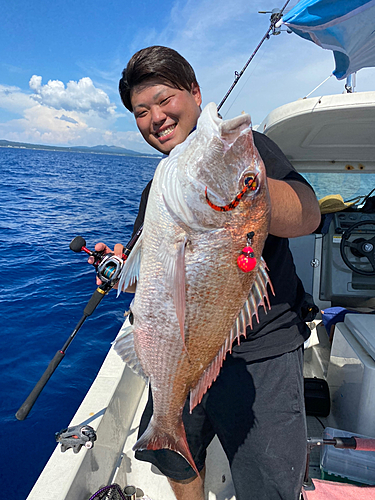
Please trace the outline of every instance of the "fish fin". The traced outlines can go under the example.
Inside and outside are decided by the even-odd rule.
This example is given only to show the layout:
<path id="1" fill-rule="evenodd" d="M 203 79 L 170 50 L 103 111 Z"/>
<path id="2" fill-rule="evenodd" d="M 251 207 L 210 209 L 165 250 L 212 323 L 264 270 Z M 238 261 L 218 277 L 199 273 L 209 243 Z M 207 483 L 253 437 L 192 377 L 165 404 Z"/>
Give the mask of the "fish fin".
<path id="1" fill-rule="evenodd" d="M 198 476 L 199 473 L 189 448 L 183 423 L 181 418 L 175 430 L 176 434 L 175 437 L 165 432 L 162 427 L 158 427 L 153 417 L 152 417 L 146 430 L 138 440 L 133 447 L 133 451 L 140 450 L 150 450 L 169 449 L 181 455 L 186 460 L 196 473 Z"/>
<path id="2" fill-rule="evenodd" d="M 185 340 L 185 336 L 184 332 L 185 324 L 186 297 L 185 282 L 185 250 L 188 239 L 186 235 L 178 246 L 176 254 L 171 254 L 166 248 L 160 252 L 160 256 L 169 279 L 172 283 L 173 295 L 173 299 L 180 328 L 180 333 L 186 351 Z"/>
<path id="3" fill-rule="evenodd" d="M 269 285 L 272 292 L 274 294 L 273 288 L 267 272 L 267 267 L 262 257 L 258 268 L 258 272 L 248 297 L 243 307 L 237 317 L 231 330 L 229 335 L 220 349 L 217 355 L 203 373 L 196 386 L 191 390 L 190 401 L 190 413 L 195 406 L 201 402 L 203 396 L 218 376 L 224 361 L 227 353 L 232 351 L 232 345 L 236 338 L 239 344 L 241 335 L 246 336 L 246 329 L 249 325 L 252 329 L 252 318 L 254 315 L 259 323 L 258 308 L 262 305 L 266 311 L 271 308 L 266 285 Z"/>
<path id="4" fill-rule="evenodd" d="M 174 277 L 174 302 L 177 316 L 180 328 L 180 332 L 183 343 L 186 350 L 185 341 L 185 336 L 184 332 L 185 324 L 186 297 L 185 284 L 185 251 L 187 240 L 186 236 L 177 252 L 176 267 L 176 271 Z"/>
<path id="5" fill-rule="evenodd" d="M 272 292 L 274 295 L 272 284 L 268 275 L 266 263 L 262 257 L 261 257 L 258 268 L 258 271 L 248 297 L 244 305 L 236 319 L 230 333 L 230 346 L 231 346 L 236 337 L 239 345 L 241 335 L 246 336 L 246 327 L 249 326 L 253 329 L 253 316 L 255 315 L 257 322 L 259 323 L 258 309 L 262 305 L 267 314 L 267 308 L 271 309 L 267 288 L 268 284 Z"/>
<path id="6" fill-rule="evenodd" d="M 211 363 L 206 369 L 203 373 L 197 384 L 190 392 L 190 414 L 196 405 L 197 406 L 201 401 L 203 396 L 210 387 L 217 377 L 223 364 L 224 360 L 229 349 L 231 344 L 228 341 L 229 337 L 228 337 L 221 348 L 216 356 Z"/>
<path id="7" fill-rule="evenodd" d="M 133 371 L 147 381 L 148 379 L 147 375 L 145 374 L 137 356 L 135 350 L 134 346 L 133 325 L 130 325 L 129 322 L 124 322 L 124 324 L 120 331 L 119 335 L 112 344 L 114 345 L 114 350 Z"/>
<path id="8" fill-rule="evenodd" d="M 125 290 L 134 283 L 138 280 L 140 267 L 141 257 L 141 253 L 143 237 L 143 232 L 141 234 L 125 262 L 123 267 L 120 273 L 120 277 L 119 281 L 118 286 L 117 296 L 119 296 L 120 292 Z"/>

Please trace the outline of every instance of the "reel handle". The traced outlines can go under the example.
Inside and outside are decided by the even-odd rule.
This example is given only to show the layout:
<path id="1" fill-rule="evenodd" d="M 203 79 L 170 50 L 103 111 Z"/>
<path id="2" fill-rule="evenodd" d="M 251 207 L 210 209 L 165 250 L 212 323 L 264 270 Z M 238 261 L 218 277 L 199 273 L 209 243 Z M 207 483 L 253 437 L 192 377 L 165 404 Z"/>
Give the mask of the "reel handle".
<path id="1" fill-rule="evenodd" d="M 89 255 L 90 257 L 94 257 L 94 259 L 93 266 L 97 269 L 105 256 L 105 250 L 99 251 L 91 251 L 87 248 L 86 247 L 86 241 L 83 237 L 79 236 L 76 236 L 71 242 L 69 246 L 71 250 L 79 254 L 82 250 L 83 251 Z"/>
<path id="2" fill-rule="evenodd" d="M 86 240 L 82 237 L 81 236 L 77 236 L 71 241 L 70 245 L 70 249 L 73 251 L 77 253 L 80 253 L 86 246 Z"/>

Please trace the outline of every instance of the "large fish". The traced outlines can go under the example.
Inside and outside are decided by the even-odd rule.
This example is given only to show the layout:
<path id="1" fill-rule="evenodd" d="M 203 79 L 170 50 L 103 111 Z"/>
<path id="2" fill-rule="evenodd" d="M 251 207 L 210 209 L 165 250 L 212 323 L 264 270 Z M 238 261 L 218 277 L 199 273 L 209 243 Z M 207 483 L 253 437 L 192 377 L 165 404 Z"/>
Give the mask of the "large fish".
<path id="1" fill-rule="evenodd" d="M 190 409 L 194 408 L 218 375 L 227 352 L 231 350 L 232 343 L 242 335 L 257 315 L 259 305 L 269 307 L 267 291 L 269 280 L 265 264 L 261 256 L 268 230 L 270 206 L 264 164 L 254 144 L 250 116 L 245 114 L 225 122 L 218 117 L 215 103 L 210 103 L 204 109 L 198 121 L 197 128 L 183 143 L 175 147 L 168 158 L 162 160 L 156 169 L 147 204 L 143 233 L 125 264 L 119 285 L 119 289 L 125 289 L 136 279 L 138 284 L 131 310 L 135 321 L 116 342 L 115 349 L 136 371 L 141 372 L 150 380 L 153 397 L 153 416 L 148 427 L 133 449 L 152 449 L 169 448 L 183 455 L 197 473 L 187 442 L 182 419 L 182 409 L 190 390 Z M 256 265 L 250 273 L 239 269 L 238 257 L 250 242 Z M 249 242 L 247 234 L 254 233 Z"/>

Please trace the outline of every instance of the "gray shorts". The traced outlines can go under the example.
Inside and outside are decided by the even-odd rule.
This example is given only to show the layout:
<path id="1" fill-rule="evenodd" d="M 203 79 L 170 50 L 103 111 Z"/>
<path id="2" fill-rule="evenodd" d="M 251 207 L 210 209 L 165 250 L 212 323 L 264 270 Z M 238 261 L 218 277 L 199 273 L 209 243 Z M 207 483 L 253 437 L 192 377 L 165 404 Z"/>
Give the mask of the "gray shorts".
<path id="1" fill-rule="evenodd" d="M 304 408 L 303 351 L 302 345 L 299 349 L 282 355 L 253 362 L 246 362 L 240 358 L 228 355 L 218 378 L 191 414 L 188 403 L 184 407 L 183 417 L 187 438 L 192 455 L 199 471 L 203 468 L 206 456 L 206 449 L 216 433 L 229 460 L 237 500 L 298 500 L 301 491 L 306 459 L 306 421 Z M 137 459 L 151 462 L 166 476 L 176 480 L 188 479 L 195 475 L 194 471 L 180 455 L 170 450 L 145 450 L 134 453 Z M 140 423 L 139 436 L 145 431 L 152 414 L 152 400 L 151 393 Z"/>

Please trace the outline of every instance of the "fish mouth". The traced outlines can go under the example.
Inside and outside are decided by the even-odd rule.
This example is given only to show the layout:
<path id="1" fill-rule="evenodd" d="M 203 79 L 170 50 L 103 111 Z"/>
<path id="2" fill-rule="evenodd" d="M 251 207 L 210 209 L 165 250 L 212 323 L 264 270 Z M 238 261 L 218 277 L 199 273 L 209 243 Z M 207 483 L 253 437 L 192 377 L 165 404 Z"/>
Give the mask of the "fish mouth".
<path id="1" fill-rule="evenodd" d="M 249 130 L 251 126 L 251 119 L 250 115 L 246 114 L 242 114 L 232 119 L 221 122 L 219 126 L 219 130 L 220 136 L 227 148 L 230 148 L 240 136 L 245 131 Z"/>

